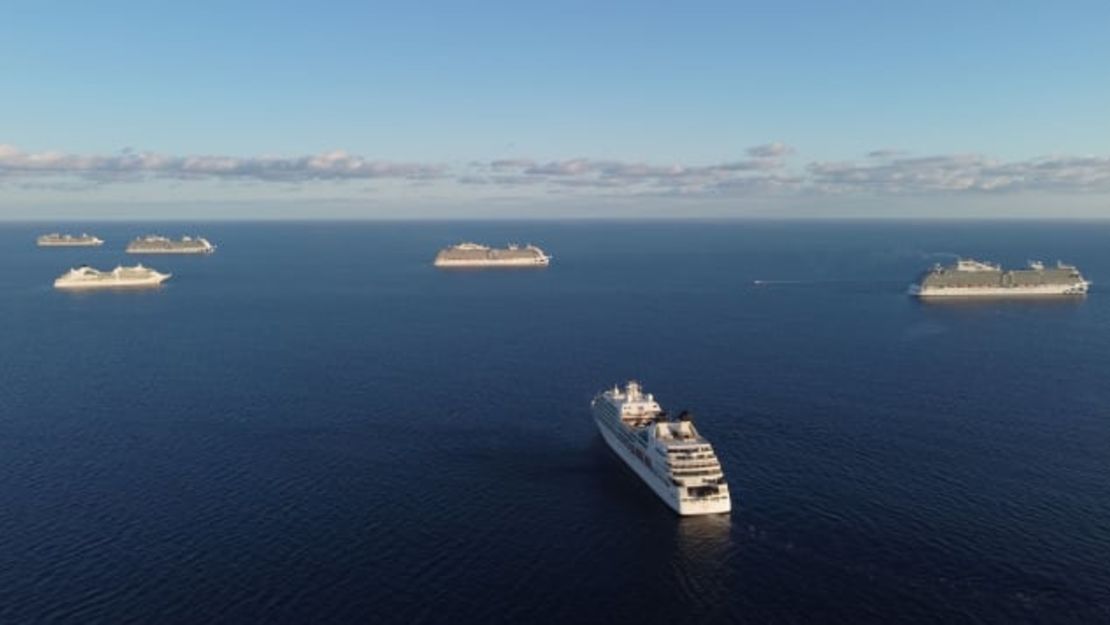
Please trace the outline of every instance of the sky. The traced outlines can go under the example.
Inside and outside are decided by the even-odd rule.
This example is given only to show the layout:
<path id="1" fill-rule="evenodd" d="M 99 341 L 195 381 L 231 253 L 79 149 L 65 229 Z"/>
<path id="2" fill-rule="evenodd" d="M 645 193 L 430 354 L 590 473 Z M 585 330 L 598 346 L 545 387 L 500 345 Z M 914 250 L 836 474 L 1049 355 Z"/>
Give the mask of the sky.
<path id="1" fill-rule="evenodd" d="M 1110 2 L 936 1 L 924 2 L 428 2 L 69 2 L 9 0 L 0 4 L 0 219 L 356 218 L 836 217 L 1110 217 Z"/>

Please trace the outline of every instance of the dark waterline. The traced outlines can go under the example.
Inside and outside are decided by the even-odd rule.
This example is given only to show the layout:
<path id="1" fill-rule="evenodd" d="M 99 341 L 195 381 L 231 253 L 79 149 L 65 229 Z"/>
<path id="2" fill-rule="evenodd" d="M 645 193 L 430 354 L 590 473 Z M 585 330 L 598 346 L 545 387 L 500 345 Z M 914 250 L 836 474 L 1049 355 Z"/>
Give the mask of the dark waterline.
<path id="1" fill-rule="evenodd" d="M 1110 293 L 1110 223 L 852 222 L 433 222 L 0 225 L 0 617 L 1 623 L 694 623 L 1093 623 L 1110 621 Z M 690 408 L 721 456 L 737 501 L 730 517 L 678 519 L 620 466 L 600 441 L 586 409 L 593 392 L 635 376 L 672 411 Z M 1095 285 L 1084 299 L 926 306 L 904 295 L 916 273 L 957 253 L 1014 265 L 1033 259 L 1074 262 Z M 144 257 L 142 262 L 175 275 L 162 289 L 147 292 L 66 294 L 49 287 L 56 276 L 77 263 L 107 268 L 136 259 L 121 253 L 128 238 L 150 232 L 207 235 L 220 249 L 211 257 Z M 429 266 L 436 248 L 462 240 L 538 243 L 555 256 L 552 267 L 540 271 L 441 272 Z M 108 242 L 97 249 L 35 249 L 34 236 L 59 229 L 97 234 Z"/>

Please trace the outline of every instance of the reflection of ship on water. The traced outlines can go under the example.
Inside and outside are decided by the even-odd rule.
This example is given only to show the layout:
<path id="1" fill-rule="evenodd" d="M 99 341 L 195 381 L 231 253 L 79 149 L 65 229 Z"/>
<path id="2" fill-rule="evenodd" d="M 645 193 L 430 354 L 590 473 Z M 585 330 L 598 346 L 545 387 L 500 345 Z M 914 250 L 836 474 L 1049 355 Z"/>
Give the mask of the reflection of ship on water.
<path id="1" fill-rule="evenodd" d="M 724 555 L 731 547 L 731 538 L 732 524 L 731 517 L 727 515 L 702 515 L 680 518 L 676 527 L 677 541 L 681 550 L 688 557 L 700 560 L 704 557 L 710 557 Z"/>
<path id="2" fill-rule="evenodd" d="M 680 518 L 675 527 L 675 542 L 672 563 L 680 591 L 686 600 L 692 602 L 697 613 L 703 617 L 704 622 L 731 622 L 737 615 L 730 615 L 729 611 L 735 603 L 732 599 L 736 591 L 734 551 L 731 517 L 727 515 L 700 515 Z"/>

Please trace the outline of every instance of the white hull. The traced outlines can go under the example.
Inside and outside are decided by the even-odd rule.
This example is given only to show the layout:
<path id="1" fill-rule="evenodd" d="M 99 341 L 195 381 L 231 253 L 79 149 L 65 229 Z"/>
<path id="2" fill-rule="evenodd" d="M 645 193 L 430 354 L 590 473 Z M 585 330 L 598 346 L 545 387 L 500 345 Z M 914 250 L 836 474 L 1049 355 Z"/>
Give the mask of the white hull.
<path id="1" fill-rule="evenodd" d="M 71 290 L 123 289 L 146 288 L 158 287 L 171 276 L 167 274 L 159 274 L 159 275 L 141 279 L 74 281 L 69 281 L 61 279 L 55 281 L 54 285 L 56 289 Z"/>
<path id="2" fill-rule="evenodd" d="M 210 254 L 214 252 L 214 248 L 184 249 L 133 249 L 129 247 L 126 249 L 126 253 L 131 254 L 173 254 L 177 255 L 186 254 L 200 255 L 203 254 Z"/>
<path id="3" fill-rule="evenodd" d="M 103 245 L 103 241 L 93 241 L 91 242 L 38 242 L 37 247 L 95 247 Z"/>
<path id="4" fill-rule="evenodd" d="M 731 499 L 709 501 L 685 500 L 680 498 L 676 489 L 665 482 L 663 478 L 646 465 L 644 461 L 633 454 L 632 450 L 616 438 L 606 425 L 595 417 L 595 421 L 603 438 L 612 451 L 665 503 L 679 515 L 688 516 L 727 513 L 731 511 Z"/>
<path id="5" fill-rule="evenodd" d="M 1068 284 L 1009 287 L 962 288 L 957 287 L 943 288 L 928 287 L 923 289 L 918 285 L 912 285 L 909 290 L 909 294 L 921 298 L 935 299 L 940 298 L 974 298 L 981 297 L 992 298 L 1071 296 L 1084 295 L 1088 292 L 1089 282 Z"/>
<path id="6" fill-rule="evenodd" d="M 437 267 L 475 268 L 486 267 L 545 267 L 549 265 L 549 259 L 545 258 L 543 259 L 518 259 L 496 260 L 436 260 L 434 264 Z"/>

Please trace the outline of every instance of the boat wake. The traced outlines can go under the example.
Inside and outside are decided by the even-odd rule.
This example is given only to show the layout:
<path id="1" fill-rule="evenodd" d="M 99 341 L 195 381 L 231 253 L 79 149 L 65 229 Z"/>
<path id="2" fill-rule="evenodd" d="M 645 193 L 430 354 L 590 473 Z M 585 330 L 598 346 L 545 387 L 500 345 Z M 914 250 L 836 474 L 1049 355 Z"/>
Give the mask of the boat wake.
<path id="1" fill-rule="evenodd" d="M 820 281 L 804 280 L 757 280 L 753 280 L 753 285 L 759 286 L 785 284 L 815 284 Z"/>

